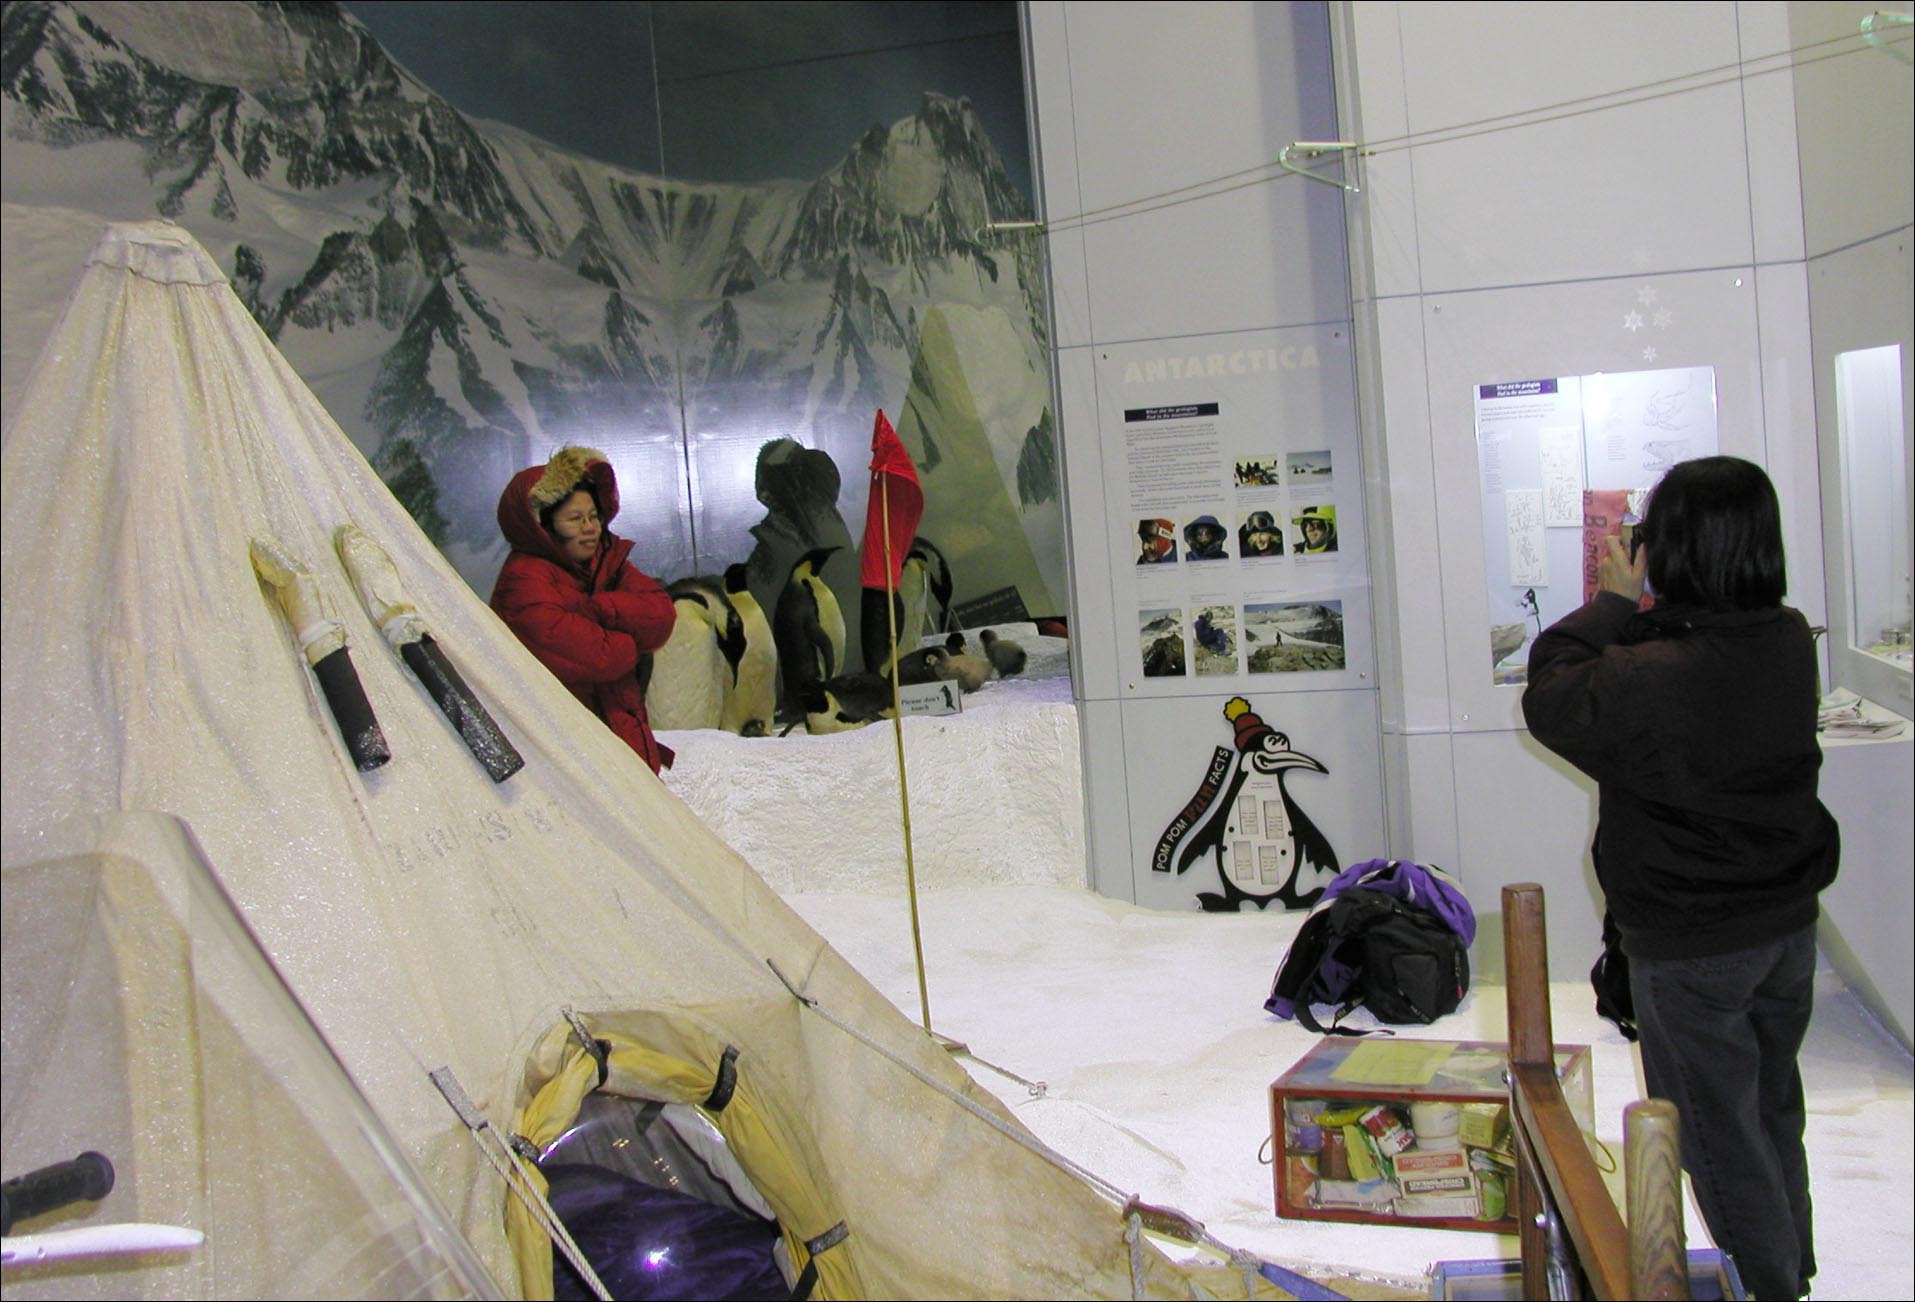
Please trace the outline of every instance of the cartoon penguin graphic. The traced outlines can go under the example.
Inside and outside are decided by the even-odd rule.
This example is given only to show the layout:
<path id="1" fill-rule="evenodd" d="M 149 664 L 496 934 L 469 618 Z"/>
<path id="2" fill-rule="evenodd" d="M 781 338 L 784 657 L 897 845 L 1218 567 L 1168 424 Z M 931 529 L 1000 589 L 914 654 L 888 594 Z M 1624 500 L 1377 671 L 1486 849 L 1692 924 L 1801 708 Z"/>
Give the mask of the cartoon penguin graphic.
<path id="1" fill-rule="evenodd" d="M 770 736 L 775 714 L 777 681 L 777 652 L 769 619 L 748 585 L 748 566 L 741 562 L 726 568 L 723 587 L 741 621 L 744 647 L 737 664 L 735 679 L 725 694 L 719 726 L 742 736 Z"/>
<path id="2" fill-rule="evenodd" d="M 1340 867 L 1334 850 L 1324 833 L 1304 814 L 1284 787 L 1285 772 L 1299 768 L 1325 774 L 1328 770 L 1314 758 L 1291 749 L 1288 737 L 1266 724 L 1242 697 L 1233 697 L 1223 709 L 1235 729 L 1236 760 L 1212 818 L 1189 840 L 1175 868 L 1180 875 L 1206 850 L 1214 850 L 1224 893 L 1199 893 L 1197 898 L 1204 911 L 1235 912 L 1247 901 L 1262 909 L 1277 901 L 1292 911 L 1311 908 Z"/>
<path id="3" fill-rule="evenodd" d="M 783 683 L 783 697 L 788 707 L 795 708 L 805 687 L 827 680 L 844 671 L 845 624 L 837 597 L 819 575 L 824 564 L 838 548 L 832 547 L 808 550 L 794 564 L 773 612 L 773 632 Z"/>

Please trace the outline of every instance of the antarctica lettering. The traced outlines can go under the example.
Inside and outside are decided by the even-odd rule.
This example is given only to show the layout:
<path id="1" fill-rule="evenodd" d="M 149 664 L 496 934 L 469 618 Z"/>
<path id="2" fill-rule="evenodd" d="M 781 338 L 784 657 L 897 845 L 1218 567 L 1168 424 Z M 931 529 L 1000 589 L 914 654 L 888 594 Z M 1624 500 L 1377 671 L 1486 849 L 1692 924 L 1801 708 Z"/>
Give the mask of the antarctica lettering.
<path id="1" fill-rule="evenodd" d="M 1166 381 L 1313 369 L 1321 365 L 1315 345 L 1304 344 L 1188 355 L 1126 362 L 1123 373 L 1123 384 L 1157 383 Z"/>

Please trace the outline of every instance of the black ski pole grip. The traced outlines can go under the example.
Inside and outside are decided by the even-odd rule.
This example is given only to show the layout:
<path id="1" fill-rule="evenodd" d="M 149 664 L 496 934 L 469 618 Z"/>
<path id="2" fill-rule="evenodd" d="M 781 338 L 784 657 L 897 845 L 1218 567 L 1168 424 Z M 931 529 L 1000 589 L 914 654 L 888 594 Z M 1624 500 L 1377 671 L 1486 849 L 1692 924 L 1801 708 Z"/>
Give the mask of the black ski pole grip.
<path id="1" fill-rule="evenodd" d="M 4 1182 L 0 1187 L 0 1234 L 9 1233 L 16 1220 L 30 1219 L 78 1201 L 96 1201 L 105 1197 L 114 1185 L 114 1171 L 109 1159 L 96 1151 L 86 1151 L 74 1159 L 53 1164 Z"/>
<path id="2" fill-rule="evenodd" d="M 429 694 L 495 783 L 504 781 L 522 768 L 525 761 L 429 634 L 400 646 L 400 655 L 426 688 Z"/>
<path id="3" fill-rule="evenodd" d="M 349 753 L 357 769 L 363 772 L 377 768 L 390 760 L 391 752 L 348 653 L 348 649 L 343 646 L 323 657 L 312 666 Z"/>

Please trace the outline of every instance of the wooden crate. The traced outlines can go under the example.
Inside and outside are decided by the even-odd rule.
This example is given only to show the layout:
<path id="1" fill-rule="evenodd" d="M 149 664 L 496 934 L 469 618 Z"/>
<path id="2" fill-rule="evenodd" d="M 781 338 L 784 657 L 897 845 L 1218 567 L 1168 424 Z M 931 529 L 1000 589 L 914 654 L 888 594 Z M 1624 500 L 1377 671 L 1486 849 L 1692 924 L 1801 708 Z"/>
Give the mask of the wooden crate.
<path id="1" fill-rule="evenodd" d="M 1395 1037 L 1325 1038 L 1269 1087 L 1276 1213 L 1285 1218 L 1516 1232 L 1509 1191 L 1507 1045 L 1499 1042 L 1424 1040 Z M 1593 1134 L 1593 1087 L 1588 1045 L 1557 1045 L 1555 1058 L 1566 1098 L 1585 1132 Z M 1437 1155 L 1460 1153 L 1467 1182 L 1457 1179 L 1455 1159 Z M 1412 1157 L 1399 1178 L 1395 1157 Z M 1426 1121 L 1424 1136 L 1415 1134 L 1418 1118 Z"/>

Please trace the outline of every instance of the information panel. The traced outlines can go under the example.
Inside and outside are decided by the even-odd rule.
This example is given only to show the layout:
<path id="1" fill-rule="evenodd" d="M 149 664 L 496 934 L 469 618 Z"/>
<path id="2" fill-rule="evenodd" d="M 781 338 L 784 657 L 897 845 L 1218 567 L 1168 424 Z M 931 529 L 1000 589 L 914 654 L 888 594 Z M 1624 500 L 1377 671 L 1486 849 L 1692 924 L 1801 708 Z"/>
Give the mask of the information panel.
<path id="1" fill-rule="evenodd" d="M 1356 430 L 1326 411 L 1325 394 L 1349 395 L 1350 355 L 1344 332 L 1313 327 L 1218 337 L 1193 353 L 1164 357 L 1161 344 L 1100 349 L 1100 374 L 1108 449 L 1106 495 L 1112 506 L 1113 597 L 1134 613 L 1135 652 L 1127 652 L 1126 695 L 1174 695 L 1239 690 L 1307 690 L 1368 684 L 1372 658 Z"/>
<path id="2" fill-rule="evenodd" d="M 1491 678 L 1498 685 L 1525 684 L 1529 647 L 1539 632 L 1589 599 L 1596 590 L 1597 566 L 1609 535 L 1629 537 L 1651 488 L 1677 462 L 1716 453 L 1718 441 L 1714 368 L 1698 367 L 1488 383 L 1477 386 L 1474 407 L 1482 506 L 1489 619 L 1488 650 Z"/>

